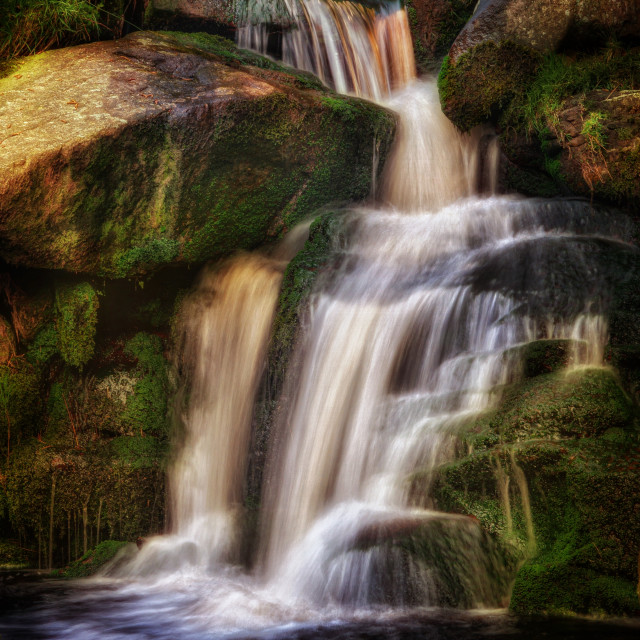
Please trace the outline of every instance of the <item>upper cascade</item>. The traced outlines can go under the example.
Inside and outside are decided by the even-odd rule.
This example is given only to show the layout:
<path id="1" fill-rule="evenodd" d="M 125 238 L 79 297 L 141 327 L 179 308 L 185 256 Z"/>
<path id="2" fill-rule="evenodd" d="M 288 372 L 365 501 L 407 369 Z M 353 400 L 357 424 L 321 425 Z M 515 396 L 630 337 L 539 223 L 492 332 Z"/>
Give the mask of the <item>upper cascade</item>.
<path id="1" fill-rule="evenodd" d="M 318 0 L 284 0 L 268 7 L 265 2 L 258 2 L 246 11 L 238 31 L 238 45 L 267 54 L 268 38 L 267 24 L 281 20 L 283 13 L 291 26 L 282 33 L 282 58 L 286 64 L 311 72 L 341 93 L 348 93 L 379 101 L 393 90 L 402 87 L 416 77 L 415 63 L 407 15 L 397 0 L 383 5 L 376 9 L 351 1 Z"/>

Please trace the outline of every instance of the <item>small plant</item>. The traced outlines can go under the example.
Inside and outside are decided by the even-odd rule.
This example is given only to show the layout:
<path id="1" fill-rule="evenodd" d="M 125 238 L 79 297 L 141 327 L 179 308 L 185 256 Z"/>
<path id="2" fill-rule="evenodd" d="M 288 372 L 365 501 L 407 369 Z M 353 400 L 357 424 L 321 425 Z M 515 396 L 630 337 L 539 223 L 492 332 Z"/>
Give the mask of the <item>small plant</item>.
<path id="1" fill-rule="evenodd" d="M 584 137 L 589 148 L 594 154 L 602 152 L 605 148 L 605 128 L 603 122 L 607 116 L 600 112 L 591 112 L 587 118 L 583 122 L 581 133 Z"/>
<path id="2" fill-rule="evenodd" d="M 604 180 L 605 176 L 610 175 L 604 153 L 606 150 L 606 132 L 603 122 L 606 118 L 605 114 L 598 112 L 590 112 L 588 116 L 583 122 L 581 133 L 585 140 L 585 144 L 587 148 L 586 161 L 582 163 L 582 175 L 591 190 L 593 190 L 593 184 Z"/>

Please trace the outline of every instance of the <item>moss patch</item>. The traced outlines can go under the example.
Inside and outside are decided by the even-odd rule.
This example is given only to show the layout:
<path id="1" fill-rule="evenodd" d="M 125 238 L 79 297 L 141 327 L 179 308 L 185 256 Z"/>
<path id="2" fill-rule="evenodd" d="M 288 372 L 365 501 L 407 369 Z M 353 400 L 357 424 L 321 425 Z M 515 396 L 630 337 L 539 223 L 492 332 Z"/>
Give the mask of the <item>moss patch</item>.
<path id="1" fill-rule="evenodd" d="M 56 321 L 56 330 L 59 342 L 58 346 L 63 359 L 69 364 L 76 367 L 83 367 L 93 356 L 95 344 L 95 333 L 98 317 L 99 300 L 97 291 L 87 281 L 77 284 L 61 284 L 56 289 L 55 301 Z"/>
<path id="2" fill-rule="evenodd" d="M 541 438 L 586 437 L 603 434 L 609 428 L 632 428 L 634 411 L 631 401 L 621 388 L 612 371 L 599 368 L 562 371 L 539 376 L 516 385 L 507 390 L 499 409 L 490 415 L 477 420 L 466 437 L 476 446 L 480 446 L 487 434 L 491 434 L 489 445 L 497 437 L 503 442 Z M 526 367 L 538 367 L 539 359 L 535 365 L 529 361 Z"/>
<path id="3" fill-rule="evenodd" d="M 458 57 L 455 62 L 445 56 L 438 78 L 438 85 L 443 111 L 461 130 L 466 131 L 496 116 L 508 106 L 518 93 L 524 91 L 534 77 L 541 62 L 539 53 L 511 42 L 496 43 L 487 41 Z"/>
<path id="4" fill-rule="evenodd" d="M 57 570 L 52 573 L 52 577 L 59 577 L 67 579 L 74 579 L 86 577 L 93 575 L 99 571 L 104 565 L 115 557 L 117 553 L 129 543 L 121 541 L 111 540 L 107 540 L 102 542 L 92 549 L 88 551 L 78 560 L 63 569 Z"/>

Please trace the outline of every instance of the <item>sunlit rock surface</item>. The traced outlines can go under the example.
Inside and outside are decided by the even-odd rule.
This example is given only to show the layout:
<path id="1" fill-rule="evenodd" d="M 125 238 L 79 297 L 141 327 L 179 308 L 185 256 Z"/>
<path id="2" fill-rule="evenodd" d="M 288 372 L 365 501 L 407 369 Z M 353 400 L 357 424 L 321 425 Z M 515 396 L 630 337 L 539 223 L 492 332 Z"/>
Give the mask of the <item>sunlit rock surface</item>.
<path id="1" fill-rule="evenodd" d="M 579 38 L 605 39 L 609 32 L 623 37 L 640 35 L 640 6 L 634 2 L 603 0 L 590 0 L 577 2 L 572 0 L 480 0 L 473 15 L 454 43 L 451 54 L 453 61 L 479 44 L 489 41 L 498 43 L 508 41 L 544 53 L 557 50 L 566 39 Z"/>
<path id="2" fill-rule="evenodd" d="M 149 272 L 159 265 L 170 263 L 197 263 L 243 248 L 253 248 L 277 236 L 297 220 L 328 202 L 365 198 L 370 188 L 374 156 L 384 157 L 394 131 L 394 118 L 386 111 L 372 104 L 332 94 L 307 74 L 287 73 L 279 65 L 253 54 L 238 52 L 230 42 L 211 36 L 140 32 L 115 42 L 103 42 L 50 52 L 27 59 L 11 76 L 0 81 L 0 212 L 0 255 L 11 264 L 120 277 Z"/>

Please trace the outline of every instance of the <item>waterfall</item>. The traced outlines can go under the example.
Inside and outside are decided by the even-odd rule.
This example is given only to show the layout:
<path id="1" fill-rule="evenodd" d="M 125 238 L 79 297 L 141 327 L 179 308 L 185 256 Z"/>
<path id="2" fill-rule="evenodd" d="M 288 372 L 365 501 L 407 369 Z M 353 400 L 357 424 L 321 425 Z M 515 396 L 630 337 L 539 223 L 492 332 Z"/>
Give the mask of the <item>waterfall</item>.
<path id="1" fill-rule="evenodd" d="M 481 130 L 462 136 L 441 112 L 435 80 L 415 81 L 405 12 L 392 3 L 377 11 L 351 2 L 308 0 L 286 5 L 292 27 L 283 34 L 283 61 L 314 72 L 335 89 L 374 99 L 400 114 L 397 141 L 385 169 L 378 199 L 382 205 L 352 212 L 351 233 L 342 271 L 329 290 L 316 292 L 309 325 L 298 346 L 301 368 L 286 392 L 277 447 L 272 452 L 272 476 L 263 497 L 262 557 L 267 577 L 285 600 L 300 597 L 322 604 L 339 602 L 362 606 L 377 602 L 496 606 L 505 600 L 507 586 L 494 578 L 500 571 L 477 525 L 470 519 L 434 511 L 428 500 L 422 508 L 409 505 L 407 477 L 417 469 L 434 469 L 452 456 L 456 430 L 496 402 L 496 390 L 517 378 L 519 345 L 544 337 L 575 340 L 574 366 L 601 363 L 607 328 L 599 300 L 592 297 L 588 286 L 570 291 L 574 306 L 563 308 L 555 291 L 521 275 L 523 291 L 510 286 L 505 273 L 485 282 L 486 271 L 518 252 L 527 253 L 543 264 L 559 242 L 579 266 L 585 250 L 575 234 L 585 206 L 569 202 L 548 207 L 543 203 L 504 197 L 478 198 L 479 176 L 484 172 L 490 193 L 496 190 L 497 144 L 491 143 L 483 172 L 479 156 Z M 452 595 L 437 567 L 407 557 L 395 542 L 400 533 L 406 538 L 417 533 L 440 555 L 445 555 L 460 589 Z M 249 22 L 240 31 L 240 43 L 267 41 L 255 36 L 257 27 Z M 543 314 L 537 301 L 548 305 Z"/>
<path id="2" fill-rule="evenodd" d="M 205 273 L 197 290 L 183 302 L 179 322 L 179 363 L 188 400 L 183 407 L 183 441 L 170 475 L 172 535 L 149 541 L 123 574 L 142 577 L 159 570 L 171 576 L 186 566 L 214 579 L 207 588 L 207 617 L 232 626 L 319 615 L 323 607 L 389 605 L 501 606 L 508 595 L 508 577 L 488 537 L 472 518 L 438 511 L 428 494 L 429 475 L 454 457 L 458 431 L 499 400 L 500 389 L 520 376 L 520 348 L 532 340 L 558 338 L 574 341 L 572 366 L 601 365 L 607 332 L 602 288 L 588 258 L 590 237 L 604 234 L 580 201 L 539 201 L 496 195 L 498 153 L 495 139 L 482 159 L 482 131 L 461 135 L 441 112 L 434 79 L 415 80 L 406 12 L 393 3 L 374 9 L 347 1 L 287 0 L 283 4 L 289 25 L 282 37 L 284 61 L 312 71 L 338 90 L 368 97 L 399 113 L 398 135 L 374 204 L 350 211 L 347 246 L 340 248 L 331 284 L 315 292 L 294 360 L 301 364 L 285 383 L 261 504 L 256 575 L 239 577 L 229 564 L 238 561 L 239 518 L 251 436 L 252 408 L 259 384 L 283 270 L 300 238 L 291 239 L 279 256 L 243 256 Z M 239 30 L 239 42 L 266 50 L 267 34 L 262 24 L 273 20 L 263 3 Z M 554 260 L 570 261 L 573 277 L 562 284 L 543 277 Z M 409 477 L 419 469 L 423 480 L 422 500 L 410 496 Z"/>
<path id="3" fill-rule="evenodd" d="M 415 77 L 415 66 L 408 20 L 398 1 L 382 4 L 377 10 L 356 2 L 325 0 L 284 0 L 277 2 L 263 0 L 244 6 L 240 10 L 241 24 L 238 30 L 238 43 L 241 47 L 255 49 L 262 53 L 267 53 L 268 34 L 266 24 L 272 22 L 288 22 L 291 26 L 282 33 L 282 56 L 285 64 L 311 72 L 341 93 L 350 93 L 378 100 L 388 95 L 391 89 L 401 87 Z"/>

